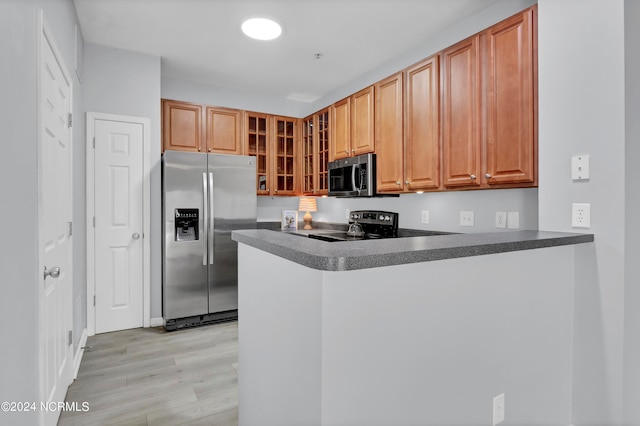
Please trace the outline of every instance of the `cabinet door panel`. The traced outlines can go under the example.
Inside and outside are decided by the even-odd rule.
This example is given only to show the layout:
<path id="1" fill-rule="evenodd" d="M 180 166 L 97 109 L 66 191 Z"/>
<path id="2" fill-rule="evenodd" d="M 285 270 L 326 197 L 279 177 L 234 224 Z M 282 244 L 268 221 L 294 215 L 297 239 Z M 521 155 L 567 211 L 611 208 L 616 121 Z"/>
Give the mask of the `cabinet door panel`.
<path id="1" fill-rule="evenodd" d="M 271 168 L 269 152 L 269 116 L 265 114 L 246 112 L 245 115 L 246 155 L 256 156 L 256 187 L 258 195 L 269 195 L 271 191 Z"/>
<path id="2" fill-rule="evenodd" d="M 406 190 L 424 190 L 440 188 L 440 122 L 439 57 L 435 56 L 408 69 L 406 74 L 407 78 L 406 110 L 405 175 L 408 182 Z"/>
<path id="3" fill-rule="evenodd" d="M 228 109 L 207 107 L 206 112 L 207 121 L 206 134 L 206 144 L 208 152 L 212 152 L 230 154 L 242 154 L 242 140 L 241 136 L 242 128 L 242 115 L 241 111 Z"/>
<path id="4" fill-rule="evenodd" d="M 198 152 L 202 150 L 202 106 L 178 101 L 162 100 L 163 111 L 163 150 L 174 150 Z"/>
<path id="5" fill-rule="evenodd" d="M 315 177 L 317 175 L 315 163 L 317 162 L 317 141 L 314 141 L 314 116 L 310 116 L 302 120 L 302 149 L 300 154 L 302 170 L 301 174 L 302 182 L 301 181 L 303 195 L 312 195 L 315 193 L 317 186 Z"/>
<path id="6" fill-rule="evenodd" d="M 317 142 L 317 160 L 316 164 L 317 176 L 317 188 L 316 195 L 326 195 L 328 192 L 328 172 L 329 152 L 330 128 L 329 109 L 326 109 L 316 114 L 316 126 L 315 139 Z"/>
<path id="7" fill-rule="evenodd" d="M 443 115 L 443 150 L 444 182 L 445 186 L 476 186 L 480 185 L 479 175 L 481 158 L 480 141 L 480 125 L 479 64 L 479 45 L 478 36 L 474 36 L 455 45 L 443 52 Z"/>
<path id="8" fill-rule="evenodd" d="M 374 86 L 371 86 L 353 95 L 351 103 L 351 155 L 357 155 L 374 152 L 374 122 L 375 118 L 374 113 Z"/>
<path id="9" fill-rule="evenodd" d="M 274 146 L 269 154 L 273 155 L 274 163 L 272 181 L 275 185 L 272 195 L 296 195 L 296 176 L 295 172 L 298 136 L 298 120 L 294 118 L 282 117 L 274 117 L 274 127 L 275 131 L 274 138 Z"/>
<path id="10" fill-rule="evenodd" d="M 332 151 L 331 155 L 333 160 L 344 158 L 351 156 L 351 132 L 350 127 L 351 115 L 350 98 L 345 99 L 336 103 L 335 103 L 332 109 L 333 113 L 333 126 Z"/>
<path id="11" fill-rule="evenodd" d="M 404 151 L 403 124 L 403 74 L 399 73 L 376 84 L 375 127 L 375 142 L 377 158 L 377 192 L 398 192 L 404 190 L 404 166 L 403 155 Z"/>
<path id="12" fill-rule="evenodd" d="M 534 91 L 533 10 L 529 9 L 524 13 L 513 17 L 489 29 L 486 34 L 488 70 L 487 75 L 487 162 L 488 184 L 519 183 L 534 182 L 535 167 L 534 102 Z"/>

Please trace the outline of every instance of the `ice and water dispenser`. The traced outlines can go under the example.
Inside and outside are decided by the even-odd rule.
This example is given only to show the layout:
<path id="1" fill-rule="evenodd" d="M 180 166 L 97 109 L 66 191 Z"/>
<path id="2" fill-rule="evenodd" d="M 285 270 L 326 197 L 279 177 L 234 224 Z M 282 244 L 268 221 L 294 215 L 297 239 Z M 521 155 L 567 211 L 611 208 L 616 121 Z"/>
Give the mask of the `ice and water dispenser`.
<path id="1" fill-rule="evenodd" d="M 198 225 L 199 221 L 199 209 L 187 208 L 179 208 L 175 210 L 175 241 L 194 241 L 199 239 L 199 229 Z"/>

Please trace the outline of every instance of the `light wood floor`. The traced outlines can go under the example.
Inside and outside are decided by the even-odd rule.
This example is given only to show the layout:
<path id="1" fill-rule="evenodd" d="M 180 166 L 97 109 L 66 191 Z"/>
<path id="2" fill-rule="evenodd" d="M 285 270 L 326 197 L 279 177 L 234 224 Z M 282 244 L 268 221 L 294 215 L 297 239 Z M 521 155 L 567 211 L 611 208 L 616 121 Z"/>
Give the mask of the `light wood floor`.
<path id="1" fill-rule="evenodd" d="M 237 358 L 237 321 L 165 333 L 163 328 L 134 329 L 97 335 L 89 338 L 83 358 L 76 381 L 69 387 L 66 402 L 89 403 L 89 412 L 63 412 L 57 425 L 125 425 L 129 426 L 148 425 L 216 425 L 225 426 L 238 425 Z"/>

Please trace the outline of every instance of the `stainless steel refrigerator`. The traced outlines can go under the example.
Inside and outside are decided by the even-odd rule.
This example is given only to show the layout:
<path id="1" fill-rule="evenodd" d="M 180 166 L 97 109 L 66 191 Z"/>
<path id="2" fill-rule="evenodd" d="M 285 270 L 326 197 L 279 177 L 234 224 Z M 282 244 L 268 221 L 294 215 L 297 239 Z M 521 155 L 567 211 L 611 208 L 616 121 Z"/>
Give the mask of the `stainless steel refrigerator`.
<path id="1" fill-rule="evenodd" d="M 165 151 L 162 162 L 163 214 L 163 312 L 166 330 L 172 330 L 237 318 L 238 298 L 237 273 L 237 243 L 231 239 L 231 230 L 256 228 L 256 214 L 257 206 L 255 157 L 230 155 Z"/>

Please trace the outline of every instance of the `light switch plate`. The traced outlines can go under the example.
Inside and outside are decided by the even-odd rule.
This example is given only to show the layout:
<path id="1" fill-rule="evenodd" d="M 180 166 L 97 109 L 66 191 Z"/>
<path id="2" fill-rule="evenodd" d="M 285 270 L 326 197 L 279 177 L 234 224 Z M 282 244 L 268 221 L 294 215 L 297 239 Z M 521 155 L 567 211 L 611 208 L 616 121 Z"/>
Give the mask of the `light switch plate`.
<path id="1" fill-rule="evenodd" d="M 518 229 L 520 228 L 519 223 L 519 212 L 508 212 L 507 217 L 507 227 L 510 229 Z"/>
<path id="2" fill-rule="evenodd" d="M 460 211 L 460 222 L 459 222 L 461 226 L 466 226 L 473 227 L 474 225 L 474 211 Z"/>
<path id="3" fill-rule="evenodd" d="M 588 180 L 590 177 L 590 155 L 580 155 L 578 156 L 572 156 L 571 168 L 572 180 Z"/>

